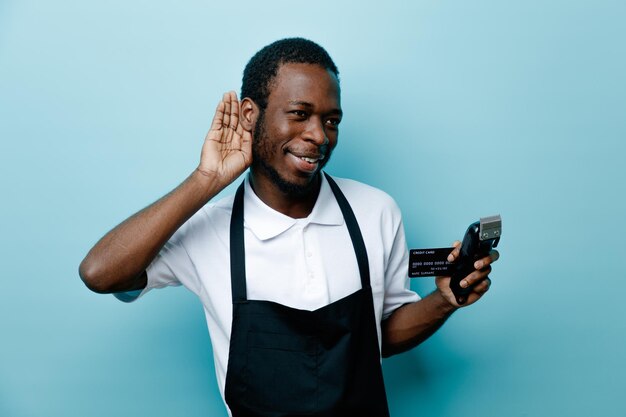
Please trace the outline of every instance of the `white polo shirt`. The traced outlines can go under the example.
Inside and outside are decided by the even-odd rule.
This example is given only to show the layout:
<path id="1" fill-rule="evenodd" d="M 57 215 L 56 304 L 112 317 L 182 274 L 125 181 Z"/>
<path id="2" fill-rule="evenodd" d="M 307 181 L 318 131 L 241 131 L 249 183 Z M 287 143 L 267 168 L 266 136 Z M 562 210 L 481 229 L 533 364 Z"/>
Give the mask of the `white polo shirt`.
<path id="1" fill-rule="evenodd" d="M 361 288 L 360 276 L 353 246 L 340 209 L 324 176 L 318 199 L 310 215 L 302 219 L 294 219 L 278 212 L 263 203 L 251 189 L 248 178 L 245 179 L 244 205 L 244 232 L 248 299 L 273 301 L 297 309 L 314 310 L 341 299 Z M 228 359 L 232 312 L 232 300 L 230 274 L 229 227 L 234 197 L 230 196 L 215 203 L 209 203 L 196 213 L 173 235 L 147 269 L 148 282 L 146 288 L 140 292 L 115 294 L 121 301 L 132 301 L 152 289 L 175 285 L 183 285 L 197 295 L 202 302 L 213 348 L 218 385 L 223 398 Z M 400 211 L 393 199 L 382 191 L 352 180 L 336 178 L 337 183 L 349 202 L 356 216 L 367 249 L 379 342 L 380 346 L 380 322 L 403 304 L 416 301 L 420 298 L 408 286 L 408 253 Z"/>

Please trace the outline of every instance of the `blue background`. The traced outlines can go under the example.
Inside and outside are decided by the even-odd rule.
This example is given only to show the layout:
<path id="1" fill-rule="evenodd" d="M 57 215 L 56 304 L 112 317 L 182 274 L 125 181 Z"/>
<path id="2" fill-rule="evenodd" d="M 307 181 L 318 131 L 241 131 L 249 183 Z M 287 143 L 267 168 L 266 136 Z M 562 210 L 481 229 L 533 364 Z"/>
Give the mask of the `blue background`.
<path id="1" fill-rule="evenodd" d="M 79 279 L 76 268 L 88 249 L 111 227 L 175 187 L 195 168 L 215 105 L 224 91 L 240 88 L 241 71 L 252 53 L 282 36 L 306 36 L 324 45 L 340 67 L 344 113 L 339 144 L 327 171 L 376 185 L 394 196 L 402 210 L 410 247 L 448 246 L 478 217 L 498 213 L 503 217 L 502 257 L 494 268 L 492 291 L 479 303 L 455 314 L 435 336 L 416 349 L 383 362 L 393 416 L 624 416 L 626 408 L 623 401 L 626 294 L 623 245 L 626 230 L 623 163 L 626 116 L 626 7 L 623 1 L 451 1 L 317 2 L 84 1 L 60 0 L 55 2 L 1 0 L 0 7 L 0 181 L 1 189 L 0 416 L 226 416 L 215 381 L 209 340 L 200 303 L 182 288 L 157 291 L 131 305 L 88 292 Z M 434 288 L 432 278 L 411 282 L 423 294 Z"/>

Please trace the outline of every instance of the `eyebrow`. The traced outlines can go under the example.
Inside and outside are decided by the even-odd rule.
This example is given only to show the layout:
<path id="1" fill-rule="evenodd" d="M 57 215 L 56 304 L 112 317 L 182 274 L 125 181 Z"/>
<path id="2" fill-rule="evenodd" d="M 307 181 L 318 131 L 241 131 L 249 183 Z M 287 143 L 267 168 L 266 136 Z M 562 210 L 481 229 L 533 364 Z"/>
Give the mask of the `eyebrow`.
<path id="1" fill-rule="evenodd" d="M 296 100 L 287 102 L 291 105 L 301 106 L 309 108 L 313 108 L 314 107 L 312 103 L 304 101 L 299 101 Z M 334 109 L 329 112 L 329 114 L 336 114 L 342 116 L 343 114 L 342 110 L 340 109 Z"/>

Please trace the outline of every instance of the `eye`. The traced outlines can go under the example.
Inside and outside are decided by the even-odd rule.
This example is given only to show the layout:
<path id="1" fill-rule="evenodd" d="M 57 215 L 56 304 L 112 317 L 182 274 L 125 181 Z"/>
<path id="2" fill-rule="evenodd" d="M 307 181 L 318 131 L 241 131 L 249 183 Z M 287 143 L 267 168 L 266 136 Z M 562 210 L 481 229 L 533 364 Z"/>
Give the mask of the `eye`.
<path id="1" fill-rule="evenodd" d="M 303 110 L 293 110 L 289 112 L 292 114 L 293 114 L 299 118 L 306 118 L 307 116 L 307 112 Z"/>
<path id="2" fill-rule="evenodd" d="M 337 118 L 331 118 L 326 120 L 326 124 L 334 128 L 337 128 L 341 121 L 341 119 Z"/>

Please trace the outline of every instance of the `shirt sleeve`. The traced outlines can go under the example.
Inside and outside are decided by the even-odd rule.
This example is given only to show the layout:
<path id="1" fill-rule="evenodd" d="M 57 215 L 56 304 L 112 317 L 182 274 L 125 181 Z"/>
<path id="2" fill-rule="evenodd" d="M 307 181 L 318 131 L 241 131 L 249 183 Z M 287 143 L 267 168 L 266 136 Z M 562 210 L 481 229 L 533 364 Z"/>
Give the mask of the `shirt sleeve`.
<path id="1" fill-rule="evenodd" d="M 145 288 L 141 290 L 116 293 L 112 294 L 119 300 L 125 302 L 132 302 L 141 297 L 152 289 L 184 285 L 198 295 L 199 289 L 199 281 L 196 270 L 187 250 L 186 246 L 193 237 L 190 232 L 192 227 L 192 223 L 197 222 L 198 218 L 197 213 L 178 229 L 166 243 L 146 269 L 147 277 L 147 284 Z"/>
<path id="2" fill-rule="evenodd" d="M 408 275 L 408 261 L 409 255 L 405 235 L 403 223 L 401 217 L 400 211 L 394 201 L 392 212 L 392 223 L 394 232 L 391 247 L 390 253 L 385 271 L 385 294 L 383 306 L 383 320 L 387 319 L 395 310 L 405 304 L 415 302 L 419 300 L 420 296 L 410 289 L 410 285 Z"/>

